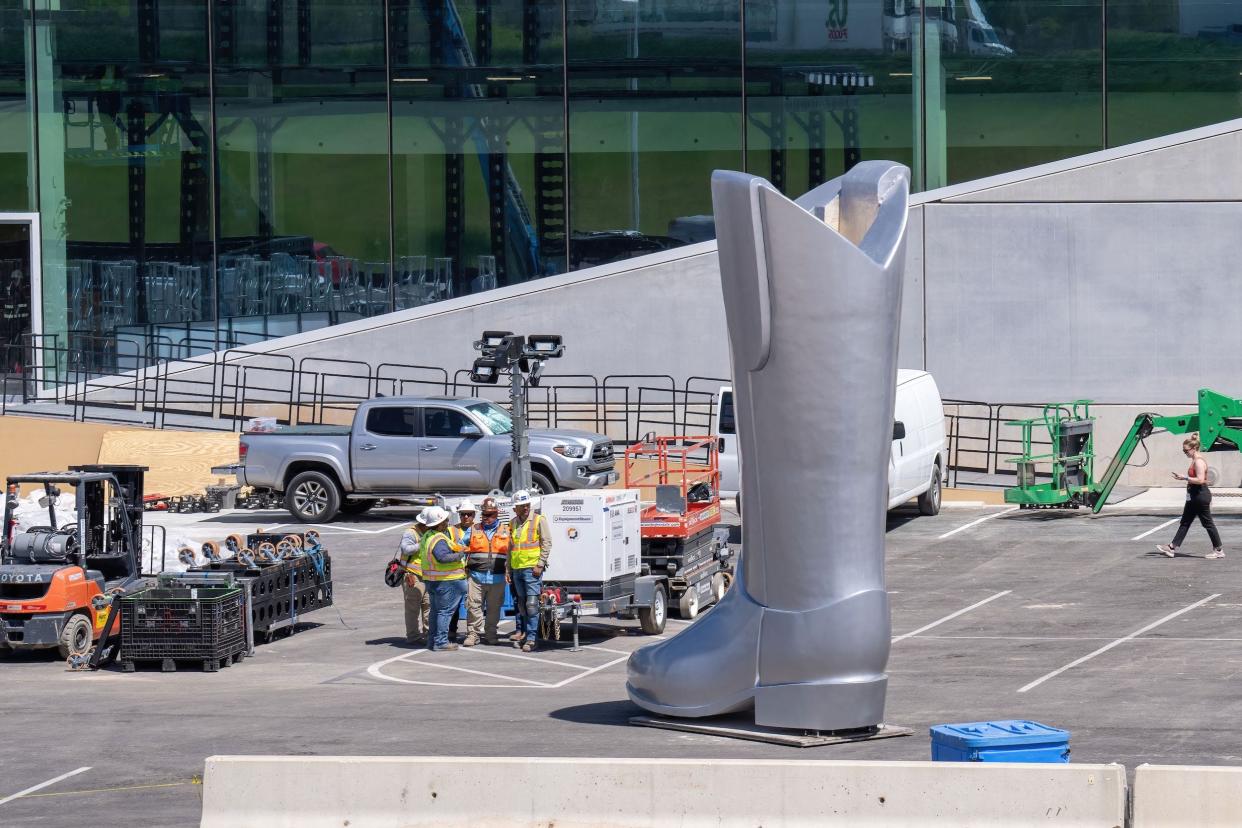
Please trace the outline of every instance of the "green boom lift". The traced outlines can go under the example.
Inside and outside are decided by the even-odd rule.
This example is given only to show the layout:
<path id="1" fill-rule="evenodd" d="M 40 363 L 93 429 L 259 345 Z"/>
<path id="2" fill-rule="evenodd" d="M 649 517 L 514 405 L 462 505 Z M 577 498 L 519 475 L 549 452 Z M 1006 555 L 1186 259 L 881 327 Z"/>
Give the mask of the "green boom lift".
<path id="1" fill-rule="evenodd" d="M 1242 400 L 1227 397 L 1209 389 L 1198 391 L 1198 412 L 1166 416 L 1150 413 L 1139 414 L 1099 481 L 1094 478 L 1093 418 L 1090 414 L 1090 400 L 1045 405 L 1041 417 L 1006 422 L 1021 429 L 1023 455 L 1006 460 L 1017 465 L 1017 486 L 1005 489 L 1005 501 L 1026 508 L 1076 508 L 1089 505 L 1096 514 L 1102 509 L 1134 451 L 1147 437 L 1160 432 L 1183 434 L 1198 431 L 1205 451 L 1236 451 L 1242 448 Z M 1049 451 L 1035 455 L 1033 440 L 1036 430 L 1042 427 L 1047 432 L 1050 443 Z M 1036 463 L 1051 464 L 1052 472 L 1049 482 L 1036 483 Z"/>

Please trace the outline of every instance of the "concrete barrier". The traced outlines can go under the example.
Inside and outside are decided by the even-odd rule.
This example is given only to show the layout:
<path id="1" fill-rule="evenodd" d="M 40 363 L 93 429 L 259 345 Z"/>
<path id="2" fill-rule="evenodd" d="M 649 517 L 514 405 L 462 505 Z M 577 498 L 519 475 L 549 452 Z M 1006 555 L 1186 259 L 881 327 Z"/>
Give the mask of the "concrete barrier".
<path id="1" fill-rule="evenodd" d="M 670 759 L 392 757 L 211 757 L 206 764 L 202 828 L 293 828 L 400 828 L 435 825 L 450 828 L 505 826 L 766 826 L 820 825 L 985 826 L 1057 825 L 1121 828 L 1125 813 L 1126 773 L 1121 765 L 934 763 L 930 762 L 762 761 Z"/>
<path id="2" fill-rule="evenodd" d="M 1190 766 L 1167 766 L 1143 764 L 1135 768 L 1133 792 L 1132 828 L 1175 828 L 1182 826 L 1197 828 L 1236 828 L 1242 824 L 1242 767 Z"/>

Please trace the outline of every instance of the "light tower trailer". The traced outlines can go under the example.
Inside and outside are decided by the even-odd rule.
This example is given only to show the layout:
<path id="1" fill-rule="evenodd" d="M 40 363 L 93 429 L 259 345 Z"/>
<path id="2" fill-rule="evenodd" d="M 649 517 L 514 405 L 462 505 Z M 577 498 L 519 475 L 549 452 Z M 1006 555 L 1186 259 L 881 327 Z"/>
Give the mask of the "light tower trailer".
<path id="1" fill-rule="evenodd" d="M 666 573 L 643 574 L 640 525 L 642 508 L 637 489 L 615 489 L 566 492 L 543 496 L 540 505 L 552 537 L 552 552 L 540 602 L 540 633 L 545 640 L 558 640 L 563 621 L 572 623 L 574 648 L 578 647 L 578 621 L 585 617 L 637 618 L 644 632 L 656 636 L 664 631 L 668 613 L 669 579 Z"/>

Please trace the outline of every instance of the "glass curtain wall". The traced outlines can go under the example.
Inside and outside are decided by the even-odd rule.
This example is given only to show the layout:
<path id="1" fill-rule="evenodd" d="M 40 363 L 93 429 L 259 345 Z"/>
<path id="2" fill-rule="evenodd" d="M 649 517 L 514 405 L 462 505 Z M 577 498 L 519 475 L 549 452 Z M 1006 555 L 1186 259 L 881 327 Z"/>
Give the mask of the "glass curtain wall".
<path id="1" fill-rule="evenodd" d="M 558 0 L 389 0 L 392 107 L 393 194 L 396 308 L 402 309 L 563 272 L 566 267 L 566 183 L 561 4 Z"/>
<path id="2" fill-rule="evenodd" d="M 713 238 L 709 179 L 713 169 L 743 167 L 741 37 L 740 4 L 734 0 L 566 0 L 571 226 L 570 267 L 576 269 Z"/>
<path id="3" fill-rule="evenodd" d="M 147 358 L 177 358 L 461 296 L 713 237 L 709 174 L 716 168 L 748 169 L 794 197 L 872 157 L 910 164 L 916 190 L 961 182 L 1242 115 L 1242 19 L 1233 0 L 596 0 L 0 0 L 0 210 L 38 209 L 42 217 L 44 331 L 61 373 L 131 369 Z M 5 314 L 29 307 L 29 282 L 6 291 Z"/>
<path id="4" fill-rule="evenodd" d="M 222 348 L 387 312 L 392 309 L 388 183 L 388 121 L 385 27 L 380 5 L 370 0 L 214 0 L 216 101 L 218 128 L 218 274 Z"/>
<path id="5" fill-rule="evenodd" d="M 1102 0 L 926 0 L 923 63 L 926 162 L 925 189 L 982 177 L 1103 149 Z"/>
<path id="6" fill-rule="evenodd" d="M 893 159 L 916 169 L 912 117 L 914 78 L 912 66 L 919 16 L 917 4 L 899 0 L 763 0 L 746 5 L 746 43 L 747 170 L 765 177 L 793 198 L 843 173 L 862 160 Z"/>
<path id="7" fill-rule="evenodd" d="M 1153 0 L 1107 0 L 1106 76 L 1108 113 L 1107 136 L 1110 147 L 1125 144 L 1242 116 L 1242 5 L 1234 0 L 1182 0 L 1178 2 L 1157 2 Z"/>
<path id="8" fill-rule="evenodd" d="M 45 356 L 63 378 L 82 372 L 112 372 L 136 367 L 152 348 L 170 355 L 197 345 L 209 349 L 215 337 L 194 333 L 214 319 L 211 211 L 211 136 L 208 22 L 206 0 L 34 0 L 34 90 L 38 119 L 39 197 L 43 238 L 43 300 L 45 344 L 54 348 Z"/>
<path id="9" fill-rule="evenodd" d="M 32 130 L 27 74 L 30 51 L 28 0 L 0 0 L 0 211 L 25 211 L 32 208 L 31 187 L 33 172 L 31 165 Z"/>

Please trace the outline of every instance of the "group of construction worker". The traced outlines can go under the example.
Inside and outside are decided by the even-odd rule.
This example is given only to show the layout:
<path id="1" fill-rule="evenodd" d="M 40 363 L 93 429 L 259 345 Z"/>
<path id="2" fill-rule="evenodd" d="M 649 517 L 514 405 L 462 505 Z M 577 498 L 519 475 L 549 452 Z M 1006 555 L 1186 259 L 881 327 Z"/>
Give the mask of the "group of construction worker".
<path id="1" fill-rule="evenodd" d="M 551 540 L 544 517 L 532 511 L 532 496 L 525 490 L 514 493 L 512 503 L 514 519 L 502 522 L 495 498 L 484 498 L 479 509 L 468 499 L 456 507 L 458 525 L 451 525 L 452 513 L 438 506 L 426 507 L 402 537 L 399 556 L 406 573 L 403 585 L 407 642 L 433 651 L 456 650 L 456 623 L 463 600 L 466 606 L 467 633 L 460 646 L 499 645 L 498 627 L 507 584 L 513 591 L 516 629 L 509 637 L 514 647 L 530 653 L 538 645 L 539 599 L 551 549 Z"/>

